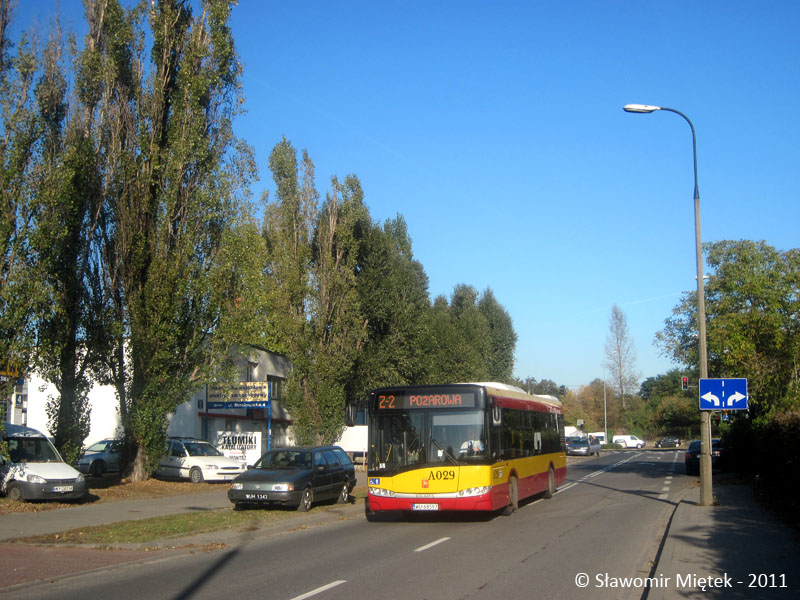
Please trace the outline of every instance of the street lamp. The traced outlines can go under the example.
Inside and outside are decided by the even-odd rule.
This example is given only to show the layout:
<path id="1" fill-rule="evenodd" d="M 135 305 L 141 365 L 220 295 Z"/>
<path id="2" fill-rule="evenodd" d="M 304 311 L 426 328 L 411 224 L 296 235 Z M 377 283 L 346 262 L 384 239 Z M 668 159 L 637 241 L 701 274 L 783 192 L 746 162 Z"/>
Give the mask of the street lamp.
<path id="1" fill-rule="evenodd" d="M 694 126 L 688 117 L 680 111 L 671 108 L 638 104 L 629 104 L 622 107 L 626 112 L 637 113 L 651 113 L 657 111 L 666 111 L 674 113 L 684 118 L 690 127 L 692 135 L 694 170 L 694 205 L 695 227 L 695 245 L 697 276 L 697 313 L 699 333 L 698 355 L 700 379 L 708 378 L 706 335 L 706 319 L 705 315 L 703 263 L 701 240 L 700 213 L 700 201 L 698 185 L 697 170 L 696 136 Z M 711 461 L 710 446 L 711 442 L 710 427 L 710 419 L 707 411 L 701 411 L 701 434 L 700 479 L 701 487 L 700 504 L 709 507 L 712 503 Z"/>

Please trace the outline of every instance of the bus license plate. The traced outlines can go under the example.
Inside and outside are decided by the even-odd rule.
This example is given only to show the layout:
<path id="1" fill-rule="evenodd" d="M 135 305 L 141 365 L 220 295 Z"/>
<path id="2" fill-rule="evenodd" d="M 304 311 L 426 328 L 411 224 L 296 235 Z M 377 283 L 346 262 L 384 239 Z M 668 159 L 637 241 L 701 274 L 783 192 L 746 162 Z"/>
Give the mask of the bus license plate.
<path id="1" fill-rule="evenodd" d="M 72 485 L 66 485 L 62 486 L 54 486 L 53 488 L 53 492 L 56 493 L 61 493 L 72 492 L 73 490 L 74 489 Z"/>
<path id="2" fill-rule="evenodd" d="M 439 510 L 439 505 L 435 503 L 413 503 L 412 506 L 412 510 L 419 511 L 435 511 Z"/>

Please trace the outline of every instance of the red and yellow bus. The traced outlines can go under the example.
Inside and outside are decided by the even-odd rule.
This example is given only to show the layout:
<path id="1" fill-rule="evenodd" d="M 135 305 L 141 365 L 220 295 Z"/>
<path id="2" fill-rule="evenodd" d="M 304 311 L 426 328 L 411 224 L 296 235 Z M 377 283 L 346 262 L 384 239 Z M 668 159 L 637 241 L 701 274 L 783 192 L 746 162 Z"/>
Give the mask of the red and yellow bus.
<path id="1" fill-rule="evenodd" d="M 368 400 L 368 447 L 367 458 L 368 494 L 366 511 L 368 515 L 381 511 L 505 511 L 508 515 L 517 509 L 520 500 L 541 493 L 550 498 L 566 477 L 566 459 L 562 403 L 553 396 L 531 395 L 518 388 L 498 383 L 471 383 L 425 386 L 403 386 L 379 388 L 370 392 Z"/>

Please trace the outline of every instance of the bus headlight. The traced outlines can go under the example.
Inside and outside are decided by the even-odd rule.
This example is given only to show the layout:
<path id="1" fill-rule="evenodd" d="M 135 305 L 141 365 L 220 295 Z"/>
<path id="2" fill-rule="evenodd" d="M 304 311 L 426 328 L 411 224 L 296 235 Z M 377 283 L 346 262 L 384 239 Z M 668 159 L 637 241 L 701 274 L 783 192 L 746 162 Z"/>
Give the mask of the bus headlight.
<path id="1" fill-rule="evenodd" d="M 380 488 L 370 487 L 369 492 L 371 495 L 383 497 L 395 497 L 395 492 L 391 490 Z"/>
<path id="2" fill-rule="evenodd" d="M 489 486 L 481 486 L 483 487 L 478 487 L 461 490 L 458 493 L 459 497 L 477 496 L 486 494 L 489 490 Z"/>

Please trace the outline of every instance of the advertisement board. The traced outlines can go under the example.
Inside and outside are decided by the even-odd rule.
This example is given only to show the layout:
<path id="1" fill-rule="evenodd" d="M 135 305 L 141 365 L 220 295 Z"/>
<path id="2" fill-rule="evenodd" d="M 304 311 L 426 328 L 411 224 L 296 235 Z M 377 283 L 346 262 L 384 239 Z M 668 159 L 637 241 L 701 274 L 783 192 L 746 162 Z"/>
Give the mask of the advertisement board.
<path id="1" fill-rule="evenodd" d="M 259 432 L 240 432 L 218 431 L 216 433 L 217 437 L 214 445 L 227 457 L 236 459 L 241 461 L 247 465 L 252 465 L 262 456 L 262 434 Z"/>
<path id="2" fill-rule="evenodd" d="M 263 408 L 269 408 L 269 382 L 235 382 L 222 385 L 213 385 L 208 387 L 208 409 L 226 409 L 234 408 L 238 409 Z"/>

